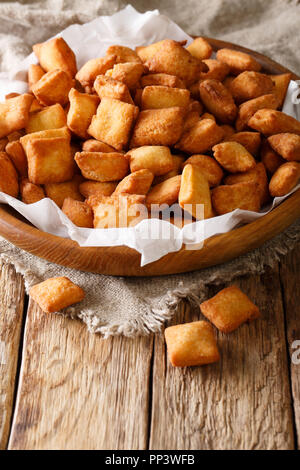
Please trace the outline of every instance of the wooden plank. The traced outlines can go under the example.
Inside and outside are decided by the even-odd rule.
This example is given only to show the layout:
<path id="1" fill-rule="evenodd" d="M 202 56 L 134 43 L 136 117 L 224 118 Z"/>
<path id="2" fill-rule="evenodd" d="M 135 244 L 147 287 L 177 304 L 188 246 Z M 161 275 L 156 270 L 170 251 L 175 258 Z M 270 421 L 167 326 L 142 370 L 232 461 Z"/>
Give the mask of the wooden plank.
<path id="1" fill-rule="evenodd" d="M 285 341 L 284 318 L 278 270 L 274 272 L 268 271 L 264 276 L 252 276 L 236 282 L 262 310 L 262 318 L 249 325 L 245 325 L 230 335 L 218 334 L 218 341 L 222 357 L 220 363 L 213 365 L 181 369 L 172 367 L 166 357 L 165 344 L 162 336 L 156 338 L 154 351 L 152 414 L 150 437 L 150 449 L 294 449 L 293 423 Z M 198 320 L 200 316 L 198 309 L 181 313 L 172 323 L 186 322 Z M 209 289 L 208 297 L 212 296 L 223 287 Z"/>
<path id="2" fill-rule="evenodd" d="M 25 293 L 23 280 L 21 275 L 16 273 L 14 268 L 10 265 L 0 261 L 0 449 L 5 449 L 7 444 L 9 433 L 14 397 L 20 338 L 22 326 Z"/>
<path id="3" fill-rule="evenodd" d="M 298 448 L 300 449 L 300 362 L 300 319 L 300 289 L 299 285 L 300 273 L 300 244 L 291 253 L 282 260 L 280 268 L 280 273 L 284 296 L 284 303 L 286 316 L 288 349 L 290 354 L 290 361 L 291 383 L 296 431 Z"/>
<path id="4" fill-rule="evenodd" d="M 12 449 L 145 449 L 147 445 L 149 393 L 149 380 L 153 341 L 152 337 L 137 338 L 133 340 L 120 337 L 104 340 L 98 335 L 89 334 L 85 326 L 81 322 L 55 315 L 45 314 L 30 300 L 25 331 L 23 358 L 21 367 L 19 388 L 9 447 Z"/>

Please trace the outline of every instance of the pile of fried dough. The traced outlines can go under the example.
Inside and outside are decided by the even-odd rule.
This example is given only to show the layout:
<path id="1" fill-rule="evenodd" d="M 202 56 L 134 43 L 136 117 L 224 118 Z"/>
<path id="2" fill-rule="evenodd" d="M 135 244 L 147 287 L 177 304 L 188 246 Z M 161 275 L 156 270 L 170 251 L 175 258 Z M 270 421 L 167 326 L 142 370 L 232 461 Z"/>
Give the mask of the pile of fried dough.
<path id="1" fill-rule="evenodd" d="M 224 214 L 238 208 L 257 212 L 274 197 L 287 195 L 297 184 L 300 176 L 300 122 L 280 111 L 291 78 L 291 74 L 268 75 L 261 72 L 261 66 L 253 56 L 235 50 L 220 49 L 212 60 L 212 46 L 200 36 L 189 45 L 171 40 L 164 40 L 135 50 L 122 46 L 110 46 L 104 57 L 90 59 L 78 72 L 74 53 L 62 37 L 32 46 L 40 65 L 31 65 L 28 71 L 28 93 L 21 95 L 11 93 L 0 106 L 0 190 L 29 204 L 50 197 L 77 226 L 99 228 L 133 226 L 144 217 L 158 217 L 157 206 L 175 206 L 179 209 L 172 218 L 173 223 L 180 226 L 183 212 L 188 212 L 192 220 L 200 219 L 197 206 L 204 208 L 204 219 Z M 138 205 L 146 210 L 133 210 Z"/>

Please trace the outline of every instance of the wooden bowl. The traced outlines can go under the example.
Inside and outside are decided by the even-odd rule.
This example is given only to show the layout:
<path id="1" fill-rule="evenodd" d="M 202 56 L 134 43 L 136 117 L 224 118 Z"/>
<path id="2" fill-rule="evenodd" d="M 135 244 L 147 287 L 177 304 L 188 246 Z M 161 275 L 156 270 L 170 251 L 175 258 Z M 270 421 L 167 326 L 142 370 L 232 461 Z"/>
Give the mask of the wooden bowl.
<path id="1" fill-rule="evenodd" d="M 140 254 L 133 249 L 124 246 L 116 247 L 80 247 L 76 242 L 43 232 L 34 227 L 8 206 L 0 204 L 0 234 L 10 242 L 28 252 L 52 262 L 72 268 L 90 272 L 122 276 L 153 276 L 187 272 L 223 263 L 258 247 L 284 230 L 300 216 L 300 190 L 298 190 L 273 211 L 257 220 L 240 228 L 235 229 L 228 233 L 215 236 L 206 240 L 201 250 L 187 250 L 183 248 L 177 252 L 168 254 L 159 260 L 143 267 L 140 266 Z M 215 50 L 226 47 L 252 54 L 262 65 L 264 71 L 273 74 L 285 73 L 290 71 L 269 58 L 256 52 L 228 42 L 207 38 Z M 292 73 L 293 80 L 300 78 Z"/>

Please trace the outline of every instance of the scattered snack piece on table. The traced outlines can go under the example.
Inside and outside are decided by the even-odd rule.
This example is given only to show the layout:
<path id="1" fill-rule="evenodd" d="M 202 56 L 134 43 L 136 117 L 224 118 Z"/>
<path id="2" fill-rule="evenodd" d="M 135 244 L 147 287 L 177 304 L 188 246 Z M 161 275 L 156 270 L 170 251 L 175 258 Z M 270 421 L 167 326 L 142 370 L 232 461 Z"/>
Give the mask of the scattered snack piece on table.
<path id="1" fill-rule="evenodd" d="M 253 304 L 246 294 L 244 294 L 237 286 L 231 286 L 222 290 L 212 298 L 200 304 L 200 309 L 203 315 L 207 318 L 221 331 L 225 333 L 230 333 L 246 322 L 254 320 L 260 316 L 260 312 L 257 306 Z"/>
<path id="2" fill-rule="evenodd" d="M 181 324 L 169 327 L 165 329 L 165 338 L 167 346 L 168 356 L 172 365 L 176 367 L 181 367 L 196 366 L 214 363 L 220 360 L 220 356 L 217 345 L 215 334 L 212 325 L 205 321 L 196 321 L 196 322 Z"/>
<path id="3" fill-rule="evenodd" d="M 29 292 L 29 296 L 37 303 L 44 312 L 49 313 L 57 312 L 75 303 L 82 301 L 85 296 L 83 289 L 78 286 L 66 277 L 56 277 L 54 278 L 50 278 L 32 287 Z"/>

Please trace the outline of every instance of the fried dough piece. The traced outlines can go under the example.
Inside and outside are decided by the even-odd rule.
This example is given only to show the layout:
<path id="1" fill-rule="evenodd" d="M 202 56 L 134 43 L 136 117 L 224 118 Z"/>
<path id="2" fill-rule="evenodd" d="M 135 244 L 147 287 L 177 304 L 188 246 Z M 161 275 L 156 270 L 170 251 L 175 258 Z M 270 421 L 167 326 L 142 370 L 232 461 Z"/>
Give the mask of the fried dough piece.
<path id="1" fill-rule="evenodd" d="M 45 73 L 45 72 L 40 65 L 35 64 L 31 64 L 28 69 L 28 87 L 30 91 L 33 85 L 40 80 Z"/>
<path id="2" fill-rule="evenodd" d="M 282 133 L 280 134 L 274 135 L 268 138 L 268 142 L 273 150 L 276 152 L 286 160 L 291 161 L 300 161 L 300 135 L 289 133 Z"/>
<path id="3" fill-rule="evenodd" d="M 75 75 L 77 70 L 76 59 L 75 55 L 71 49 L 62 37 L 54 38 L 46 42 L 33 45 L 33 50 L 36 55 L 43 70 L 47 72 L 52 71 L 57 69 L 66 72 L 73 78 Z"/>
<path id="4" fill-rule="evenodd" d="M 248 123 L 249 126 L 267 136 L 283 133 L 292 133 L 300 135 L 300 122 L 294 118 L 282 112 L 274 110 L 266 109 L 261 109 L 254 114 L 251 118 Z"/>
<path id="5" fill-rule="evenodd" d="M 79 81 L 83 88 L 88 87 L 93 87 L 95 79 L 99 75 L 104 75 L 108 70 L 112 68 L 116 60 L 116 56 L 107 56 L 105 57 L 91 59 L 85 63 L 81 69 L 77 73 L 75 78 Z"/>
<path id="6" fill-rule="evenodd" d="M 207 318 L 221 331 L 225 333 L 229 333 L 235 330 L 244 323 L 247 322 L 252 321 L 260 317 L 260 312 L 257 306 L 251 302 L 247 295 L 242 292 L 237 286 L 231 286 L 222 290 L 216 295 L 208 300 L 200 304 L 200 309 L 203 315 Z"/>
<path id="7" fill-rule="evenodd" d="M 90 125 L 88 129 L 88 133 L 95 138 L 113 147 L 117 150 L 123 150 L 123 148 L 127 146 L 134 121 L 138 112 L 138 108 L 136 106 L 113 99 L 109 98 L 103 98 L 97 110 L 97 114 L 93 117 Z"/>
<path id="8" fill-rule="evenodd" d="M 232 173 L 236 173 L 243 172 L 250 170 L 254 168 L 256 164 L 255 160 L 251 154 L 240 144 L 236 142 L 223 142 L 213 147 L 214 157 L 223 168 L 228 171 Z"/>
<path id="9" fill-rule="evenodd" d="M 279 167 L 273 175 L 269 184 L 270 194 L 274 197 L 278 197 L 283 196 L 287 194 L 296 186 L 299 181 L 300 175 L 300 163 L 293 161 L 285 163 Z"/>
<path id="10" fill-rule="evenodd" d="M 141 100 L 141 109 L 158 109 L 174 107 L 187 107 L 189 103 L 190 99 L 190 93 L 187 89 L 175 88 L 163 86 L 146 86 L 143 90 Z"/>
<path id="11" fill-rule="evenodd" d="M 213 363 L 220 360 L 220 355 L 217 346 L 216 339 L 213 328 L 208 322 L 201 321 L 194 322 L 176 325 L 169 327 L 165 329 L 165 336 L 167 347 L 169 360 L 174 367 L 200 366 L 201 365 Z"/>
<path id="12" fill-rule="evenodd" d="M 220 185 L 212 190 L 212 205 L 217 215 L 220 215 L 228 213 L 236 209 L 258 212 L 260 208 L 261 200 L 261 194 L 258 190 L 258 184 L 252 181 L 248 181 L 229 185 Z"/>
<path id="13" fill-rule="evenodd" d="M 115 152 L 115 149 L 109 145 L 97 140 L 93 139 L 89 139 L 84 142 L 83 141 L 82 149 L 83 151 L 92 152 L 97 152 L 108 153 Z"/>
<path id="14" fill-rule="evenodd" d="M 21 177 L 27 177 L 28 173 L 28 169 L 27 158 L 23 148 L 20 142 L 21 141 L 12 141 L 7 144 L 5 148 L 6 153 L 8 154 L 10 158 L 16 169 Z"/>
<path id="15" fill-rule="evenodd" d="M 128 62 L 137 63 L 141 63 L 141 60 L 137 54 L 134 50 L 129 48 L 129 47 L 117 45 L 111 45 L 113 46 L 109 46 L 106 52 L 106 56 L 115 56 L 115 62 L 118 63 L 130 63 Z"/>
<path id="16" fill-rule="evenodd" d="M 72 180 L 66 182 L 60 183 L 53 183 L 45 184 L 45 189 L 46 195 L 56 203 L 58 207 L 62 208 L 65 198 L 71 198 L 74 200 L 83 201 L 83 197 L 79 190 L 79 186 L 83 179 L 80 175 L 75 175 Z"/>
<path id="17" fill-rule="evenodd" d="M 62 206 L 62 210 L 67 216 L 76 226 L 88 228 L 93 228 L 93 211 L 91 207 L 87 204 L 78 200 L 76 200 L 70 197 L 65 198 Z"/>
<path id="18" fill-rule="evenodd" d="M 14 166 L 6 152 L 0 152 L 0 191 L 9 195 L 16 198 L 18 196 L 19 190 L 18 175 Z"/>
<path id="19" fill-rule="evenodd" d="M 167 173 L 173 169 L 174 162 L 169 148 L 165 146 L 141 146 L 143 147 L 134 148 L 129 151 L 126 155 L 129 159 L 130 167 L 131 172 L 135 172 L 144 169 L 151 171 L 155 176 L 163 175 Z"/>
<path id="20" fill-rule="evenodd" d="M 206 219 L 213 216 L 209 185 L 207 180 L 203 174 L 200 168 L 195 165 L 188 164 L 184 168 L 181 177 L 181 185 L 178 199 L 180 207 L 197 219 L 202 218 Z"/>
<path id="21" fill-rule="evenodd" d="M 274 84 L 270 76 L 261 73 L 250 71 L 246 71 L 237 76 L 231 83 L 230 90 L 234 98 L 238 103 L 242 103 L 246 101 L 254 99 L 259 97 L 273 92 L 274 88 Z"/>
<path id="22" fill-rule="evenodd" d="M 214 59 L 205 59 L 207 60 L 203 60 L 203 62 L 206 66 L 209 69 L 206 71 L 202 71 L 199 76 L 200 80 L 213 79 L 214 79 L 218 80 L 222 82 L 229 73 L 230 71 L 229 67 L 226 64 Z"/>
<path id="23" fill-rule="evenodd" d="M 22 202 L 26 203 L 27 204 L 31 204 L 39 201 L 46 197 L 43 189 L 41 186 L 31 183 L 27 178 L 23 178 L 20 183 L 20 190 Z"/>
<path id="24" fill-rule="evenodd" d="M 166 86 L 174 88 L 185 88 L 185 85 L 181 79 L 180 79 L 176 76 L 163 73 L 161 73 L 153 74 L 155 73 L 147 75 L 143 75 L 140 81 L 142 89 L 143 88 L 147 86 Z"/>
<path id="25" fill-rule="evenodd" d="M 275 172 L 281 165 L 285 163 L 285 160 L 272 149 L 269 144 L 267 140 L 263 142 L 261 150 L 261 160 L 268 172 L 271 174 L 275 173 Z"/>
<path id="26" fill-rule="evenodd" d="M 166 40 L 162 40 L 155 43 L 151 44 L 147 46 L 140 46 L 136 47 L 136 50 L 137 54 L 140 58 L 143 63 L 152 58 L 163 46 Z M 182 42 L 177 42 L 178 45 L 183 46 L 185 45 L 187 41 L 180 41 Z"/>
<path id="27" fill-rule="evenodd" d="M 75 156 L 75 160 L 81 171 L 83 176 L 88 179 L 103 182 L 115 181 L 123 179 L 128 174 L 128 161 L 124 154 L 115 152 L 113 153 L 91 152 L 77 152 Z"/>
<path id="28" fill-rule="evenodd" d="M 85 293 L 81 288 L 65 277 L 57 277 L 53 278 L 50 278 L 30 288 L 29 296 L 36 302 L 44 312 L 49 313 L 59 311 L 75 303 L 79 302 L 84 299 Z"/>
<path id="29" fill-rule="evenodd" d="M 228 65 L 232 74 L 237 75 L 243 72 L 248 71 L 253 71 L 258 72 L 261 70 L 261 66 L 258 61 L 248 54 L 243 52 L 225 48 L 218 50 L 216 56 L 218 60 Z"/>
<path id="30" fill-rule="evenodd" d="M 35 96 L 41 104 L 48 106 L 58 103 L 64 106 L 68 101 L 68 96 L 69 92 L 73 85 L 73 81 L 69 74 L 61 70 L 53 70 L 43 75 L 41 79 L 32 86 L 32 91 Z"/>
<path id="31" fill-rule="evenodd" d="M 84 139 L 89 137 L 87 130 L 91 123 L 92 117 L 96 114 L 97 108 L 99 104 L 99 100 L 98 96 L 78 92 L 76 89 L 72 88 L 69 93 L 70 106 L 67 117 L 67 124 L 70 130 L 77 135 Z"/>
<path id="32" fill-rule="evenodd" d="M 61 127 L 63 128 L 55 129 L 49 129 L 32 133 L 28 134 L 25 135 L 20 138 L 20 142 L 25 152 L 26 154 L 27 152 L 27 146 L 28 142 L 37 139 L 51 138 L 58 137 L 62 137 L 66 139 L 70 144 L 70 132 L 68 128 L 66 127 Z"/>
<path id="33" fill-rule="evenodd" d="M 102 196 L 110 196 L 115 190 L 118 184 L 117 182 L 103 182 L 93 181 L 87 180 L 89 181 L 85 181 L 79 185 L 79 190 L 82 195 L 86 198 L 88 198 L 93 195 L 98 194 Z"/>
<path id="34" fill-rule="evenodd" d="M 100 98 L 103 99 L 103 97 L 116 99 L 130 104 L 134 104 L 128 88 L 126 84 L 112 78 L 108 77 L 104 75 L 98 75 L 94 83 L 95 90 Z"/>
<path id="35" fill-rule="evenodd" d="M 28 122 L 26 128 L 26 132 L 27 134 L 44 130 L 51 129 L 57 129 L 66 126 L 67 120 L 65 112 L 61 105 L 57 103 L 51 106 L 43 108 L 42 110 L 34 113 L 30 113 Z"/>
<path id="36" fill-rule="evenodd" d="M 203 175 L 208 181 L 210 187 L 218 186 L 220 184 L 224 174 L 222 169 L 215 159 L 207 155 L 193 155 L 184 162 L 184 166 L 188 164 L 194 165 L 200 168 Z"/>
<path id="37" fill-rule="evenodd" d="M 179 200 L 178 199 L 181 183 L 181 175 L 176 175 L 152 187 L 152 188 L 147 195 L 146 200 L 146 204 L 149 209 L 151 209 L 151 205 L 159 205 L 166 204 L 170 206 Z"/>
<path id="38" fill-rule="evenodd" d="M 201 82 L 199 87 L 201 100 L 207 109 L 223 123 L 228 124 L 235 120 L 238 111 L 231 94 L 228 90 L 220 81 L 212 79 L 208 79 Z"/>
<path id="39" fill-rule="evenodd" d="M 248 151 L 249 153 L 253 155 L 257 155 L 259 151 L 261 144 L 261 137 L 260 133 L 256 132 L 248 132 L 244 131 L 246 132 L 241 132 L 235 133 L 228 138 L 227 141 L 232 141 L 237 142 L 244 146 Z"/>
<path id="40" fill-rule="evenodd" d="M 209 42 L 202 37 L 198 37 L 194 39 L 194 40 L 190 45 L 186 47 L 190 54 L 200 60 L 207 59 L 211 57 L 213 50 Z"/>
<path id="41" fill-rule="evenodd" d="M 132 227 L 149 216 L 145 203 L 145 196 L 129 194 L 119 194 L 117 195 L 113 195 L 109 197 L 102 197 L 101 202 L 96 206 L 94 206 L 94 228 Z"/>
<path id="42" fill-rule="evenodd" d="M 29 94 L 23 94 L 10 99 L 3 103 L 0 103 L 0 138 L 5 137 L 11 133 L 20 129 L 25 128 L 28 122 L 29 114 L 30 107 L 33 100 L 33 96 Z"/>
<path id="43" fill-rule="evenodd" d="M 133 132 L 130 144 L 130 148 L 133 148 L 148 145 L 152 145 L 173 146 L 180 138 L 183 128 L 183 123 L 185 115 L 185 108 L 177 107 L 146 110 L 140 112 L 135 126 Z"/>
<path id="44" fill-rule="evenodd" d="M 252 181 L 258 184 L 257 190 L 261 193 L 261 206 L 264 206 L 270 199 L 269 189 L 269 185 L 265 167 L 261 161 L 253 169 L 243 173 L 239 173 L 227 176 L 224 180 L 224 185 L 230 185 L 243 182 Z"/>
<path id="45" fill-rule="evenodd" d="M 114 192 L 114 194 L 118 194 L 123 193 L 131 194 L 146 195 L 150 188 L 153 181 L 154 176 L 152 172 L 147 169 L 142 169 L 132 173 L 128 175 L 119 183 Z"/>
<path id="46" fill-rule="evenodd" d="M 177 148 L 184 152 L 190 154 L 194 154 L 203 153 L 209 150 L 216 144 L 222 140 L 224 136 L 224 132 L 222 128 L 215 123 L 212 119 L 202 119 L 192 127 L 183 133 L 179 141 L 175 146 Z"/>
<path id="47" fill-rule="evenodd" d="M 129 62 L 127 63 L 118 63 L 114 65 L 112 69 L 106 72 L 106 76 L 108 76 L 127 85 L 130 90 L 137 88 L 140 79 L 145 70 L 144 65 L 140 63 Z"/>
<path id="48" fill-rule="evenodd" d="M 236 127 L 237 131 L 241 131 L 245 129 L 250 119 L 258 110 L 263 109 L 272 109 L 276 110 L 279 105 L 278 99 L 275 94 L 267 94 L 242 103 L 239 108 L 238 115 L 236 122 Z"/>
<path id="49" fill-rule="evenodd" d="M 270 75 L 270 76 L 273 81 L 275 85 L 274 93 L 276 96 L 279 102 L 278 107 L 281 108 L 284 102 L 289 84 L 291 79 L 292 74 L 290 73 L 284 73 L 286 74 L 274 75 Z"/>

